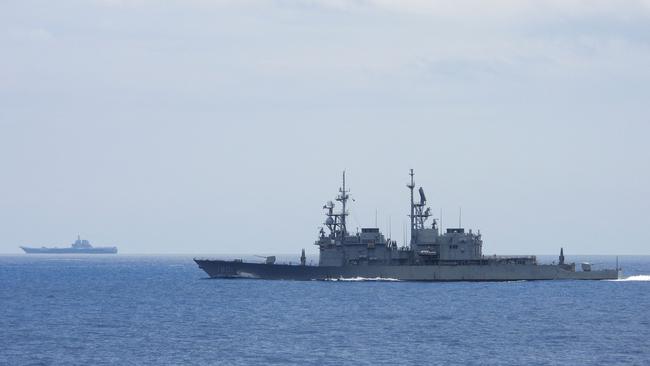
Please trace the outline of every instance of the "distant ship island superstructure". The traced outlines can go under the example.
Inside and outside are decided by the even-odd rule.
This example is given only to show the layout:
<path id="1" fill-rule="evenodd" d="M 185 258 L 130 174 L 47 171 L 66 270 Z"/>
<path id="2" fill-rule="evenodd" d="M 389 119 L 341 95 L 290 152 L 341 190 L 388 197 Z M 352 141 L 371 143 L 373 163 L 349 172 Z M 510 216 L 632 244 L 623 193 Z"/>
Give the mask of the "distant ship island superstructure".
<path id="1" fill-rule="evenodd" d="M 42 247 L 38 248 L 21 246 L 25 253 L 34 254 L 117 254 L 117 247 L 114 246 L 110 247 L 93 247 L 88 240 L 83 240 L 78 236 L 77 240 L 68 247 L 58 248 L 60 247 Z"/>
<path id="2" fill-rule="evenodd" d="M 399 247 L 396 241 L 385 238 L 378 228 L 363 228 L 355 234 L 349 234 L 346 223 L 348 194 L 345 183 L 345 171 L 343 175 L 343 183 L 336 200 L 341 204 L 341 211 L 335 211 L 335 204 L 330 201 L 324 206 L 326 219 L 315 245 L 319 246 L 319 262 L 317 266 L 307 265 L 304 249 L 300 258 L 300 264 L 275 264 L 275 256 L 267 257 L 265 263 L 253 263 L 240 260 L 223 260 L 195 259 L 196 263 L 212 278 L 248 278 L 302 280 L 318 280 L 346 278 L 382 278 L 404 280 L 435 281 L 497 281 L 574 279 L 587 280 L 618 279 L 620 268 L 592 270 L 590 263 L 583 263 L 580 271 L 576 271 L 575 263 L 565 263 L 563 249 L 561 249 L 558 264 L 538 264 L 535 256 L 486 256 L 482 254 L 483 240 L 480 232 L 465 232 L 464 228 L 448 228 L 443 234 L 438 226 L 438 220 L 433 219 L 431 225 L 425 224 L 431 215 L 423 188 L 418 188 L 419 201 L 415 201 L 415 182 L 412 168 L 408 187 L 410 191 L 410 246 Z"/>

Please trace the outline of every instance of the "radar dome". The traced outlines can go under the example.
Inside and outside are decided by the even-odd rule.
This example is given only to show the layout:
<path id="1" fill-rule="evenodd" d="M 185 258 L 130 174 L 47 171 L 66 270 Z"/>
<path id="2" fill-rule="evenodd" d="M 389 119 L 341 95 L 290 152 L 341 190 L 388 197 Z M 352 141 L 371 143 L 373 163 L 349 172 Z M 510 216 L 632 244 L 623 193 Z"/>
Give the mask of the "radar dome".
<path id="1" fill-rule="evenodd" d="M 326 225 L 331 225 L 335 222 L 334 221 L 332 217 L 328 217 L 326 220 Z"/>

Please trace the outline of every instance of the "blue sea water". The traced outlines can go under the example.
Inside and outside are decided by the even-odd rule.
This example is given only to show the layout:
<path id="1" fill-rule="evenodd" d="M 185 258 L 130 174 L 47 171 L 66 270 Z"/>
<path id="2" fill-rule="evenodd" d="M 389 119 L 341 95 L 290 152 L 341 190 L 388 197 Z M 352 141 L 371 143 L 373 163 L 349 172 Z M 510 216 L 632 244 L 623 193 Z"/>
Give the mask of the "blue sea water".
<path id="1" fill-rule="evenodd" d="M 268 364 L 325 365 L 384 365 L 407 364 L 434 365 L 599 365 L 650 365 L 650 257 L 621 257 L 621 264 L 630 279 L 623 281 L 560 281 L 477 283 L 422 283 L 379 281 L 302 282 L 250 280 L 210 280 L 188 257 L 119 256 L 0 256 L 0 365 L 264 365 Z M 593 259 L 613 264 L 613 257 Z"/>

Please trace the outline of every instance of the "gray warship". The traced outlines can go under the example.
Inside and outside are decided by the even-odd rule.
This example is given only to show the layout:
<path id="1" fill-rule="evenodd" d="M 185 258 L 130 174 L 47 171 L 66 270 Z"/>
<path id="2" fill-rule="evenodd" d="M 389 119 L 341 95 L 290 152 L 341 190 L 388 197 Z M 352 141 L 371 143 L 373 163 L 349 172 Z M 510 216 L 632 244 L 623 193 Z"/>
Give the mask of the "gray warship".
<path id="1" fill-rule="evenodd" d="M 117 247 L 93 247 L 88 240 L 83 240 L 78 236 L 77 240 L 68 247 L 58 248 L 60 247 L 42 247 L 38 248 L 21 246 L 20 248 L 29 254 L 117 254 Z"/>
<path id="2" fill-rule="evenodd" d="M 415 183 L 413 169 L 410 170 L 410 183 L 406 185 L 410 191 L 410 245 L 398 246 L 396 241 L 385 238 L 377 227 L 362 228 L 360 232 L 349 234 L 346 221 L 349 195 L 345 183 L 345 171 L 337 199 L 341 207 L 340 211 L 335 211 L 335 205 L 331 200 L 324 205 L 326 219 L 315 244 L 319 249 L 319 265 L 307 265 L 304 248 L 301 254 L 299 264 L 277 264 L 275 256 L 265 257 L 265 261 L 259 263 L 240 260 L 193 259 L 212 278 L 249 278 L 287 280 L 374 279 L 391 279 L 409 281 L 505 281 L 528 280 L 594 280 L 617 279 L 621 271 L 617 263 L 615 269 L 593 269 L 590 263 L 581 263 L 580 270 L 576 270 L 576 263 L 566 263 L 562 247 L 557 264 L 538 264 L 536 256 L 487 256 L 482 254 L 483 240 L 480 232 L 465 231 L 462 227 L 448 228 L 443 232 L 438 226 L 438 220 L 432 218 L 430 226 L 427 222 L 431 215 L 423 188 L 417 190 L 419 201 L 415 200 Z"/>

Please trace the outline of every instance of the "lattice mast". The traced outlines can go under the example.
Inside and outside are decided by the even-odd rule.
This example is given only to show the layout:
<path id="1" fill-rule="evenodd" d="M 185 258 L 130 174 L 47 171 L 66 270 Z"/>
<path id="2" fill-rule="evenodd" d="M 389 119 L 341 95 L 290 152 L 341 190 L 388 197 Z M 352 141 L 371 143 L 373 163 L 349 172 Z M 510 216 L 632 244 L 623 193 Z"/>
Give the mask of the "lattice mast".
<path id="1" fill-rule="evenodd" d="M 326 213 L 327 218 L 325 224 L 330 232 L 329 237 L 333 239 L 336 238 L 344 239 L 347 235 L 346 216 L 348 215 L 346 205 L 349 198 L 348 190 L 346 189 L 345 176 L 345 170 L 342 177 L 342 185 L 339 189 L 339 193 L 335 200 L 341 202 L 341 209 L 339 213 L 334 212 L 335 204 L 331 201 L 327 202 L 322 208 L 328 211 Z M 321 237 L 324 237 L 325 234 L 321 227 Z"/>
<path id="2" fill-rule="evenodd" d="M 337 201 L 341 202 L 342 207 L 339 215 L 340 217 L 340 226 L 339 228 L 343 237 L 347 236 L 346 217 L 348 214 L 346 210 L 346 204 L 349 197 L 348 192 L 350 190 L 346 190 L 345 171 L 343 171 L 342 176 L 342 186 L 339 190 L 339 194 L 336 199 Z"/>
<path id="3" fill-rule="evenodd" d="M 420 202 L 416 203 L 414 200 L 414 187 L 415 189 L 414 173 L 413 169 L 410 169 L 410 183 L 406 185 L 410 192 L 410 206 L 411 236 L 411 247 L 413 248 L 417 241 L 417 237 L 419 230 L 425 229 L 425 222 L 431 214 L 430 213 L 430 208 L 426 208 L 426 198 L 422 187 L 419 188 Z"/>

